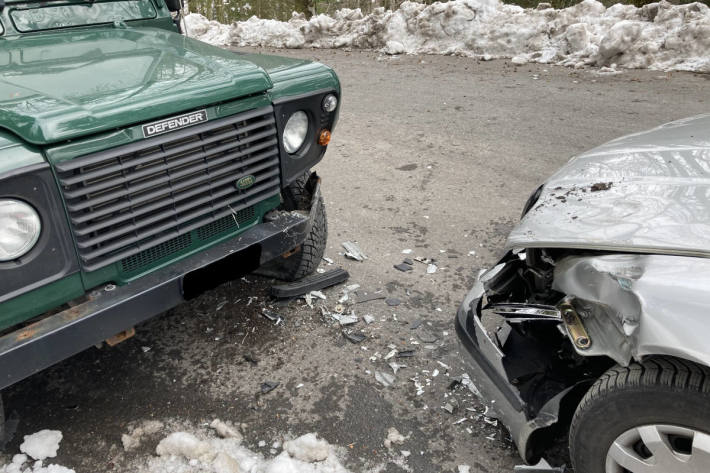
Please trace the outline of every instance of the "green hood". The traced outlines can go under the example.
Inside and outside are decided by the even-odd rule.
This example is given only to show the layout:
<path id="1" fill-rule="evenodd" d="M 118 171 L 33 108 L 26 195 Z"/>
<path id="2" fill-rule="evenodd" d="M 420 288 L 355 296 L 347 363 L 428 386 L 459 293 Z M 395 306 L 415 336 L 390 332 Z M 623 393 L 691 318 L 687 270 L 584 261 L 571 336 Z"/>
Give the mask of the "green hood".
<path id="1" fill-rule="evenodd" d="M 200 107 L 265 91 L 273 87 L 270 78 L 261 67 L 244 57 L 168 31 L 150 28 L 119 28 L 107 27 L 59 32 L 0 39 L 0 126 L 6 128 L 31 143 L 46 144 L 130 125 Z"/>

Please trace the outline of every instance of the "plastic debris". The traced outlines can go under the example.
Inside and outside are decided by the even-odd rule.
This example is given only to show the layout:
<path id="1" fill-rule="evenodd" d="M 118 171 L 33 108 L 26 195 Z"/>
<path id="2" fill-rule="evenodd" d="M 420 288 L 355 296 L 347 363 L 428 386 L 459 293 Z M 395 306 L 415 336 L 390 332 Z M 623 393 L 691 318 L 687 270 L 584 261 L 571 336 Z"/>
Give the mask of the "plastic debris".
<path id="1" fill-rule="evenodd" d="M 317 299 L 325 300 L 327 299 L 325 294 L 322 293 L 324 292 L 318 291 L 312 291 L 308 294 L 312 297 L 319 298 Z"/>
<path id="2" fill-rule="evenodd" d="M 428 264 L 427 267 L 427 271 L 426 269 L 427 274 L 431 274 L 436 273 L 436 272 L 438 268 L 436 264 Z"/>
<path id="3" fill-rule="evenodd" d="M 406 368 L 407 366 L 408 365 L 400 364 L 394 361 L 389 363 L 388 364 L 395 374 L 397 373 L 399 369 Z"/>
<path id="4" fill-rule="evenodd" d="M 396 379 L 394 375 L 384 372 L 379 371 L 375 371 L 375 377 L 376 381 L 383 385 L 383 386 L 388 387 L 392 385 Z"/>
<path id="5" fill-rule="evenodd" d="M 386 296 L 383 294 L 369 294 L 365 293 L 361 294 L 359 292 L 356 301 L 354 302 L 358 304 L 371 301 L 375 300 L 386 299 Z"/>
<path id="6" fill-rule="evenodd" d="M 345 256 L 354 260 L 359 261 L 363 261 L 368 258 L 362 251 L 359 246 L 355 243 L 351 241 L 346 241 L 341 244 L 346 251 Z"/>
<path id="7" fill-rule="evenodd" d="M 403 251 L 402 249 L 402 254 L 410 254 L 412 253 L 412 249 L 404 249 Z"/>
<path id="8" fill-rule="evenodd" d="M 393 266 L 396 269 L 400 271 L 405 272 L 412 271 L 413 269 L 414 268 L 410 265 L 405 263 L 401 263 Z"/>
<path id="9" fill-rule="evenodd" d="M 448 365 L 442 362 L 437 360 L 437 363 L 442 367 L 448 371 L 452 370 L 451 369 Z"/>
<path id="10" fill-rule="evenodd" d="M 324 256 L 322 259 L 329 265 L 330 265 L 334 264 L 334 260 L 328 257 Z"/>
<path id="11" fill-rule="evenodd" d="M 262 315 L 269 320 L 275 323 L 275 325 L 279 325 L 279 324 L 283 323 L 283 318 L 278 314 L 265 308 L 263 309 L 262 310 Z"/>
<path id="12" fill-rule="evenodd" d="M 364 319 L 365 323 L 369 325 L 375 321 L 375 317 L 371 315 L 368 314 L 363 316 L 363 321 Z"/>
<path id="13" fill-rule="evenodd" d="M 314 274 L 290 283 L 275 285 L 271 286 L 270 291 L 272 296 L 276 298 L 289 298 L 298 297 L 311 292 L 320 290 L 346 281 L 349 277 L 349 273 L 340 267 L 320 274 Z"/>
<path id="14" fill-rule="evenodd" d="M 278 387 L 280 383 L 279 382 L 271 381 L 266 381 L 261 384 L 261 392 L 262 394 L 266 394 L 272 391 Z"/>
<path id="15" fill-rule="evenodd" d="M 468 465 L 458 465 L 458 469 L 457 467 L 458 473 L 470 473 L 470 466 Z"/>
<path id="16" fill-rule="evenodd" d="M 388 306 L 398 306 L 402 303 L 401 302 L 399 299 L 395 298 L 389 298 L 385 300 L 385 301 Z"/>
<path id="17" fill-rule="evenodd" d="M 461 384 L 467 387 L 472 393 L 478 397 L 480 397 L 481 396 L 479 391 L 475 385 L 472 381 L 467 373 L 465 373 L 461 375 Z"/>
<path id="18" fill-rule="evenodd" d="M 450 414 L 452 414 L 455 412 L 456 408 L 456 407 L 451 404 L 451 403 L 447 403 L 441 408 Z"/>
<path id="19" fill-rule="evenodd" d="M 387 360 L 393 357 L 397 354 L 397 350 L 396 349 L 392 349 L 391 351 L 387 353 L 384 357 L 384 360 Z"/>
<path id="20" fill-rule="evenodd" d="M 415 350 L 400 350 L 402 351 L 397 351 L 396 356 L 398 358 L 404 358 L 413 357 L 415 353 Z"/>
<path id="21" fill-rule="evenodd" d="M 367 338 L 365 334 L 359 333 L 350 333 L 344 330 L 342 333 L 343 333 L 344 337 L 354 344 L 358 344 L 365 340 Z"/>
<path id="22" fill-rule="evenodd" d="M 332 317 L 339 322 L 341 326 L 345 326 L 354 324 L 358 322 L 358 317 L 354 315 L 343 315 L 331 314 L 331 318 Z"/>

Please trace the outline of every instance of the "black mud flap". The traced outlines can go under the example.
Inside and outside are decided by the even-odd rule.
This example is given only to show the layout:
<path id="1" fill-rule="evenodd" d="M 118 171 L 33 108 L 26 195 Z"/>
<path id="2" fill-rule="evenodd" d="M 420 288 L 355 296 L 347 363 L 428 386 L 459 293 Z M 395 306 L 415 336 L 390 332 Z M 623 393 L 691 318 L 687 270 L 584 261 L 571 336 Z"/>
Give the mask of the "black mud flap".
<path id="1" fill-rule="evenodd" d="M 342 268 L 338 268 L 321 274 L 317 273 L 294 282 L 280 285 L 275 285 L 271 287 L 271 295 L 276 298 L 292 298 L 314 291 L 323 289 L 346 281 L 349 277 L 349 273 Z"/>

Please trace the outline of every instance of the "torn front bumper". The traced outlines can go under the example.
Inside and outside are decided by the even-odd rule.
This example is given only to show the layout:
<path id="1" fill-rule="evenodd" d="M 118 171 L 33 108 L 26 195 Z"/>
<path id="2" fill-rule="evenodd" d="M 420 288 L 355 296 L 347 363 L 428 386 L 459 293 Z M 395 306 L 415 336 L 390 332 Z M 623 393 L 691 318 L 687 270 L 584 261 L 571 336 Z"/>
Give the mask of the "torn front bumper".
<path id="1" fill-rule="evenodd" d="M 529 463 L 536 463 L 541 457 L 541 442 L 537 442 L 538 435 L 557 422 L 560 402 L 570 389 L 565 389 L 554 395 L 532 414 L 527 403 L 523 400 L 517 388 L 509 379 L 504 364 L 506 356 L 498 342 L 492 339 L 481 320 L 482 310 L 485 305 L 485 289 L 479 278 L 457 311 L 455 326 L 460 342 L 470 356 L 467 363 L 471 368 L 470 377 L 480 393 L 482 400 L 488 408 L 487 416 L 498 418 L 509 431 L 523 459 Z"/>
<path id="2" fill-rule="evenodd" d="M 235 237 L 152 273 L 119 287 L 111 285 L 88 294 L 88 301 L 52 315 L 0 337 L 0 390 L 77 353 L 174 307 L 205 290 L 244 274 L 243 269 L 252 269 L 292 250 L 302 244 L 309 232 L 318 209 L 320 192 L 319 180 L 313 175 L 314 183 L 312 205 L 308 212 L 285 212 L 275 211 L 265 217 L 265 222 L 257 225 Z"/>

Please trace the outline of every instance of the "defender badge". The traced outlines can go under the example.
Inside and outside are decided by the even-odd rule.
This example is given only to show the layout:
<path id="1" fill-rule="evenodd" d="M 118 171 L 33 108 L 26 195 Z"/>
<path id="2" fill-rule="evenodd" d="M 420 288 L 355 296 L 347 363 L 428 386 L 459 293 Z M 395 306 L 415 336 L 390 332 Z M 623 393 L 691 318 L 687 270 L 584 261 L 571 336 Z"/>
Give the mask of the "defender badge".
<path id="1" fill-rule="evenodd" d="M 142 129 L 144 137 L 146 138 L 162 134 L 184 128 L 199 123 L 208 121 L 206 110 L 200 110 L 174 117 L 143 125 Z"/>

